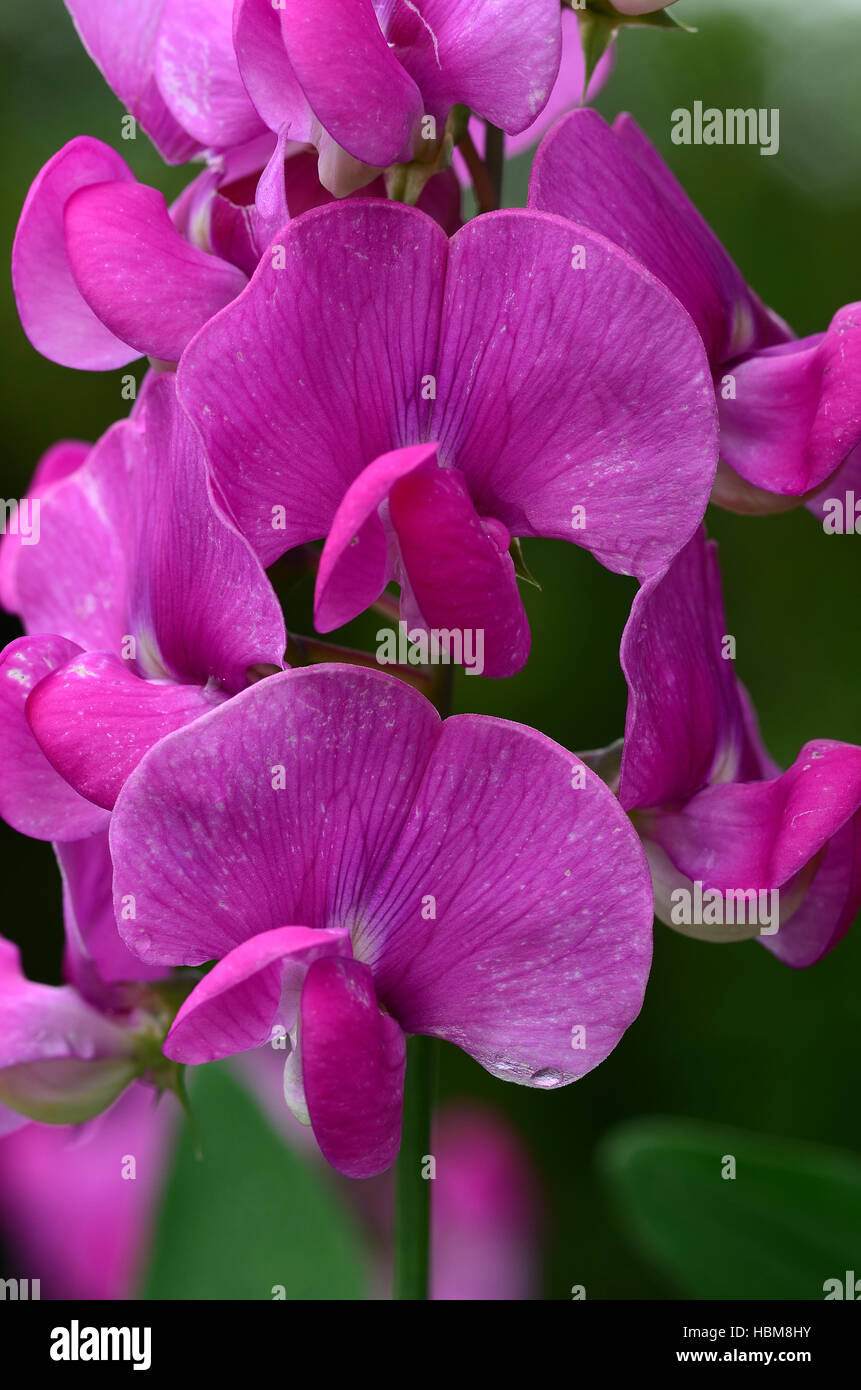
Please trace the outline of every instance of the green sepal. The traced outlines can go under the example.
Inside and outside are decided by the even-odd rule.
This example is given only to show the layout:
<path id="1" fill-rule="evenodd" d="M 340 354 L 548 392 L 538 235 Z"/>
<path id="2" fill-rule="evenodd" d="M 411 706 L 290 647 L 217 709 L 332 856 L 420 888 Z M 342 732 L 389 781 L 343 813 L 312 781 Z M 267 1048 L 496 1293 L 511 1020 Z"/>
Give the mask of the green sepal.
<path id="1" fill-rule="evenodd" d="M 686 32 L 697 32 L 692 28 L 679 22 L 662 10 L 640 15 L 621 14 L 608 0 L 587 0 L 587 9 L 582 9 L 575 5 L 570 5 L 578 17 L 578 27 L 585 64 L 583 95 L 584 102 L 593 76 L 599 62 L 623 28 L 635 26 Z"/>
<path id="2" fill-rule="evenodd" d="M 542 587 L 539 581 L 533 576 L 526 563 L 523 555 L 521 541 L 514 537 L 511 541 L 509 552 L 513 562 L 516 576 L 533 586 L 540 591 Z"/>

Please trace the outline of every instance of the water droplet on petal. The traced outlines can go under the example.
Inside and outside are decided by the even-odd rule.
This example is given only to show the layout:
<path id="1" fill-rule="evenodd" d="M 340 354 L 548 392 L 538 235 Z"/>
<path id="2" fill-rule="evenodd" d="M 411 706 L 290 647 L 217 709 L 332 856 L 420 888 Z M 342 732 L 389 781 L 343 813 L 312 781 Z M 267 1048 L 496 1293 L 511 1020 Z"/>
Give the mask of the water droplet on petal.
<path id="1" fill-rule="evenodd" d="M 559 1069 L 549 1067 L 541 1069 L 532 1075 L 529 1082 L 534 1086 L 543 1089 L 552 1089 L 562 1085 L 564 1080 L 563 1074 Z"/>

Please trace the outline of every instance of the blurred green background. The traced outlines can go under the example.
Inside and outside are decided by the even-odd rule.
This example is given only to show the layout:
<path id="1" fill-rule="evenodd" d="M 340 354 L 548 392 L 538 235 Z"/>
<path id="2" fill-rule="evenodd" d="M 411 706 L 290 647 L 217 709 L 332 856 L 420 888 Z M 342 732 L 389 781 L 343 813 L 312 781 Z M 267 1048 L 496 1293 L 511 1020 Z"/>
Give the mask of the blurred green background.
<path id="1" fill-rule="evenodd" d="M 607 1062 L 573 1088 L 549 1094 L 501 1084 L 453 1048 L 443 1049 L 442 1095 L 480 1097 L 508 1115 L 526 1141 L 544 1182 L 546 1211 L 545 1297 L 565 1299 L 573 1283 L 585 1285 L 589 1298 L 666 1298 L 675 1290 L 639 1258 L 595 1174 L 595 1148 L 616 1123 L 654 1114 L 688 1117 L 859 1151 L 861 1144 L 858 1096 L 860 927 L 825 961 L 808 972 L 791 973 L 755 943 L 720 947 L 687 941 L 657 924 L 654 966 L 642 1015 Z M 607 117 L 628 109 L 660 149 L 761 296 L 803 334 L 822 330 L 838 306 L 861 297 L 861 90 L 857 78 L 861 12 L 837 1 L 681 0 L 671 13 L 699 28 L 696 34 L 631 31 L 623 34 L 613 75 L 596 104 Z M 812 736 L 861 742 L 858 609 L 861 537 L 828 537 L 804 510 L 764 520 L 711 511 L 708 526 L 720 543 L 729 629 L 738 637 L 738 672 L 754 697 L 768 747 L 786 765 Z M 533 633 L 533 656 L 521 676 L 497 683 L 459 677 L 455 709 L 488 711 L 531 724 L 575 750 L 608 744 L 624 729 L 625 688 L 618 666 L 618 643 L 634 587 L 570 545 L 530 542 L 525 555 L 543 590 L 525 592 Z M 189 174 L 164 167 L 142 134 L 135 143 L 120 141 L 121 110 L 79 45 L 61 0 L 39 0 L 25 7 L 4 0 L 0 10 L 4 191 L 0 219 L 5 264 L 27 186 L 46 159 L 71 136 L 86 132 L 115 145 L 143 180 L 174 196 Z M 42 361 L 22 336 L 6 274 L 2 289 L 4 496 L 21 496 L 39 454 L 58 437 L 94 439 L 122 412 L 120 373 L 79 374 Z M 59 882 L 50 848 L 1 828 L 3 933 L 22 943 L 26 968 L 36 978 L 57 979 L 61 931 Z M 676 147 L 670 144 L 670 112 L 699 100 L 714 106 L 780 107 L 780 152 L 770 159 L 746 147 Z M 507 166 L 507 202 L 524 201 L 530 159 L 522 157 Z M 309 631 L 307 585 L 291 593 L 288 623 Z M 18 634 L 16 623 L 3 617 L 3 642 Z"/>

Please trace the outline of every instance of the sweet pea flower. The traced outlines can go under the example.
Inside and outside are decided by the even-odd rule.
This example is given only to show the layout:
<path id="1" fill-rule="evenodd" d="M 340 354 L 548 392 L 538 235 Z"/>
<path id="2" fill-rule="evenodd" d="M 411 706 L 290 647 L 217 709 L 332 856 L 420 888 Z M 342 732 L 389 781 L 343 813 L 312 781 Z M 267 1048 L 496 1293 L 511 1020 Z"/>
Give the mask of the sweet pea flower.
<path id="1" fill-rule="evenodd" d="M 65 0 L 83 44 L 119 100 L 139 122 L 168 163 L 181 163 L 208 150 L 223 150 L 246 143 L 266 131 L 252 104 L 239 74 L 232 39 L 233 0 Z"/>
<path id="2" fill-rule="evenodd" d="M 194 1065 L 260 1047 L 278 1033 L 292 1042 L 284 1073 L 285 1099 L 312 1128 L 327 1161 L 348 1177 L 368 1177 L 389 1167 L 399 1150 L 406 1035 L 420 1033 L 453 1041 L 497 1077 L 544 1089 L 570 1084 L 606 1058 L 640 1009 L 650 962 L 652 898 L 646 862 L 632 827 L 607 788 L 573 756 L 533 729 L 472 714 L 441 721 L 433 706 L 413 689 L 380 671 L 323 665 L 273 676 L 154 746 L 128 780 L 116 804 L 111 827 L 115 903 L 121 934 L 142 960 L 162 966 L 216 962 L 180 1008 L 163 1048 L 166 1056 Z M 119 909 L 133 900 L 133 918 Z"/>
<path id="3" fill-rule="evenodd" d="M 861 302 L 839 309 L 825 332 L 798 340 L 787 325 L 761 303 L 652 145 L 628 115 L 619 116 L 611 129 L 596 113 L 583 110 L 565 116 L 542 143 L 533 167 L 528 206 L 568 217 L 608 237 L 659 277 L 685 305 L 701 332 L 713 373 L 721 428 L 721 459 L 712 501 L 739 512 L 781 511 L 806 499 L 838 470 L 861 440 Z"/>
<path id="4" fill-rule="evenodd" d="M 628 713 L 618 781 L 618 797 L 640 832 L 651 865 L 658 918 L 686 934 L 719 941 L 755 936 L 784 963 L 797 968 L 814 964 L 841 940 L 861 905 L 861 747 L 823 739 L 806 742 L 789 770 L 781 772 L 761 744 L 749 697 L 736 678 L 729 652 L 716 550 L 700 530 L 664 575 L 638 593 L 622 641 L 621 658 L 629 689 Z M 683 889 L 692 903 L 697 882 L 703 895 L 778 894 L 779 917 L 764 934 L 746 911 L 744 924 L 721 925 L 721 913 L 681 928 L 672 911 Z"/>
<path id="5" fill-rule="evenodd" d="M 100 1007 L 86 999 L 73 983 L 54 986 L 29 981 L 23 973 L 17 946 L 0 937 L 0 1134 L 10 1133 L 31 1119 L 50 1124 L 78 1124 L 105 1111 L 137 1077 L 165 1077 L 170 1069 L 159 1048 L 167 1026 L 160 1001 L 142 985 L 137 990 L 117 991 Z"/>
<path id="6" fill-rule="evenodd" d="M 14 241 L 12 268 L 17 307 L 24 331 L 34 348 L 60 365 L 89 370 L 112 370 L 145 355 L 164 363 L 175 363 L 195 332 L 244 288 L 275 233 L 289 218 L 332 200 L 317 178 L 314 151 L 265 133 L 263 137 L 218 156 L 197 176 L 169 210 L 161 191 L 139 182 L 128 165 L 112 147 L 88 136 L 75 137 L 47 162 L 29 189 Z M 441 171 L 426 184 L 418 204 L 451 232 L 460 225 L 458 185 L 452 171 Z M 385 194 L 381 179 L 368 193 Z"/>
<path id="7" fill-rule="evenodd" d="M 19 1277 L 39 1279 L 41 1299 L 126 1300 L 138 1294 L 150 1244 L 155 1215 L 177 1117 L 177 1106 L 166 1098 L 158 1103 L 152 1087 L 134 1082 L 105 1114 L 79 1128 L 30 1123 L 0 1141 L 0 1229 L 14 1254 Z M 129 1176 L 129 1159 L 134 1159 L 134 1179 Z"/>
<path id="8" fill-rule="evenodd" d="M 260 116 L 273 131 L 286 131 L 291 139 L 310 142 L 319 148 L 321 182 L 339 197 L 371 181 L 379 171 L 397 163 L 409 163 L 440 138 L 452 107 L 464 105 L 513 136 L 530 127 L 548 101 L 559 71 L 561 54 L 561 8 L 556 0 L 276 0 L 236 0 L 234 41 L 240 72 Z"/>
<path id="9" fill-rule="evenodd" d="M 712 388 L 701 341 L 685 310 L 652 276 L 603 238 L 558 218 L 523 210 L 492 213 L 466 224 L 450 241 L 430 217 L 399 204 L 357 200 L 312 211 L 288 225 L 242 295 L 207 325 L 185 352 L 179 371 L 179 395 L 201 434 L 218 491 L 266 566 L 295 545 L 326 537 L 317 580 L 314 622 L 321 633 L 337 628 L 373 603 L 393 578 L 401 584 L 402 615 L 421 630 L 483 631 L 485 675 L 504 676 L 520 670 L 529 652 L 529 631 L 510 552 L 512 536 L 559 537 L 587 547 L 609 569 L 643 578 L 663 568 L 701 521 L 716 466 L 716 418 Z"/>
<path id="10" fill-rule="evenodd" d="M 17 544 L 5 569 L 4 586 L 29 635 L 12 642 L 0 656 L 0 721 L 6 754 L 0 774 L 0 814 L 17 829 L 38 838 L 71 842 L 104 830 L 122 782 L 152 742 L 242 690 L 256 674 L 254 667 L 282 668 L 286 636 L 279 603 L 250 547 L 211 502 L 198 440 L 176 401 L 173 376 L 149 379 L 131 418 L 112 427 L 79 467 L 42 489 L 39 544 Z"/>

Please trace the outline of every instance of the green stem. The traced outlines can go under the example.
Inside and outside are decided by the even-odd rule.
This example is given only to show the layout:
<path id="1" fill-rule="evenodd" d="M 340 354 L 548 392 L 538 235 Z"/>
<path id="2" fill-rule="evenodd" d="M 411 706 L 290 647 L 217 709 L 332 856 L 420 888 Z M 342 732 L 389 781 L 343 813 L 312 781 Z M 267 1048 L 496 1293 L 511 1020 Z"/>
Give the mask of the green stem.
<path id="1" fill-rule="evenodd" d="M 407 1046 L 407 1063 L 401 1147 L 397 1167 L 395 1222 L 393 1298 L 397 1300 L 427 1300 L 430 1269 L 430 1211 L 432 1180 L 422 1175 L 426 1159 L 431 1156 L 431 1128 L 437 1065 L 437 1041 L 431 1037 L 417 1036 L 410 1039 Z"/>
<path id="2" fill-rule="evenodd" d="M 401 1145 L 396 1174 L 393 1299 L 427 1301 L 429 1294 L 431 1252 L 430 1229 L 432 1178 L 423 1176 L 426 1159 L 431 1157 L 431 1136 L 438 1063 L 438 1041 L 428 1036 L 414 1036 L 408 1042 Z M 454 668 L 450 666 L 437 667 L 432 699 L 444 719 L 452 712 L 454 688 Z"/>
<path id="3" fill-rule="evenodd" d="M 493 193 L 493 204 L 498 208 L 502 207 L 502 194 L 504 163 L 504 132 L 490 122 L 485 122 L 485 164 L 489 180 Z"/>

